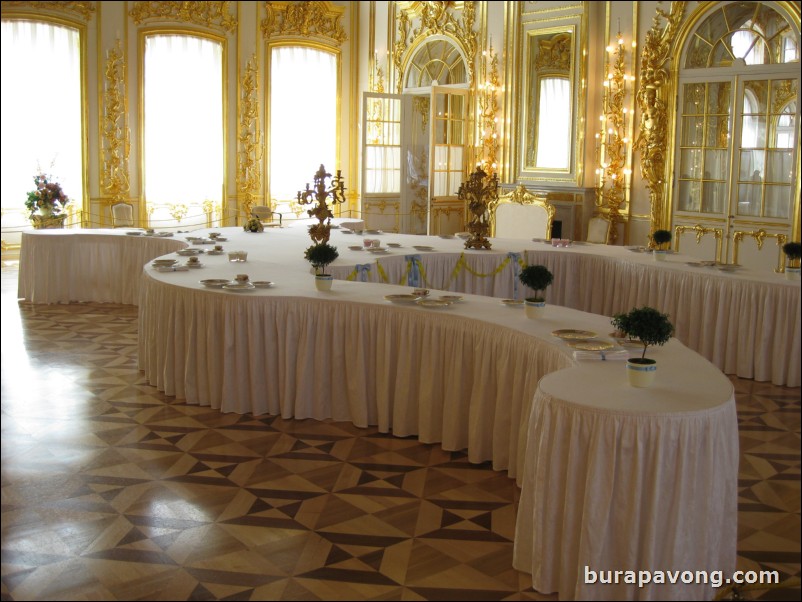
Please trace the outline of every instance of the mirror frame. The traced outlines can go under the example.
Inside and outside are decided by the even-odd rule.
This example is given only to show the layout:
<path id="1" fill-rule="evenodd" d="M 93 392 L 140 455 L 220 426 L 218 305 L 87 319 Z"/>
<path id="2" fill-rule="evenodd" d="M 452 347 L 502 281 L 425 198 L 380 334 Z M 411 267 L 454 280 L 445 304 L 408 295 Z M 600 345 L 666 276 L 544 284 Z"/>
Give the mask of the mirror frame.
<path id="1" fill-rule="evenodd" d="M 587 15 L 581 4 L 579 8 L 580 12 L 557 19 L 535 13 L 532 20 L 522 19 L 519 28 L 515 67 L 517 90 L 514 96 L 516 107 L 512 131 L 519 132 L 518 140 L 511 150 L 513 155 L 511 181 L 523 183 L 544 183 L 551 182 L 556 184 L 581 186 L 583 181 L 585 154 L 584 150 L 587 58 L 586 44 L 587 28 Z M 531 136 L 537 137 L 537 125 L 530 122 L 537 115 L 538 91 L 536 87 L 539 81 L 533 64 L 535 53 L 531 46 L 544 36 L 552 36 L 559 33 L 570 33 L 572 37 L 572 54 L 568 77 L 571 85 L 571 127 L 569 145 L 569 163 L 567 169 L 538 167 L 527 161 L 527 148 Z"/>

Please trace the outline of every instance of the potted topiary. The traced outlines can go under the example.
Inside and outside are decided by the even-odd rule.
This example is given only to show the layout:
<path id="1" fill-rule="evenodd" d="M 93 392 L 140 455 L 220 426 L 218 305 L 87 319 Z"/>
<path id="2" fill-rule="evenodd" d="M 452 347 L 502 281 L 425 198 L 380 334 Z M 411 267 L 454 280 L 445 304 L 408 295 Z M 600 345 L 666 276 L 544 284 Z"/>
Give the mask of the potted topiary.
<path id="1" fill-rule="evenodd" d="M 794 280 L 800 280 L 800 259 L 802 259 L 802 244 L 797 241 L 792 241 L 784 244 L 782 248 L 787 258 L 787 263 L 785 270 L 786 278 Z"/>
<path id="2" fill-rule="evenodd" d="M 316 288 L 321 291 L 327 291 L 331 289 L 333 277 L 325 273 L 326 267 L 340 256 L 337 249 L 326 242 L 322 242 L 313 245 L 307 248 L 304 257 L 311 263 L 315 270 Z"/>
<path id="3" fill-rule="evenodd" d="M 643 347 L 642 357 L 630 358 L 627 363 L 627 371 L 631 385 L 637 387 L 647 387 L 651 385 L 657 370 L 656 360 L 645 357 L 647 348 L 651 345 L 657 345 L 661 346 L 669 340 L 675 330 L 668 316 L 651 307 L 645 306 L 641 308 L 634 308 L 628 313 L 615 315 L 611 321 L 616 330 L 633 340 L 639 342 Z"/>
<path id="4" fill-rule="evenodd" d="M 653 233 L 651 237 L 655 247 L 653 254 L 655 260 L 661 261 L 665 259 L 665 256 L 668 250 L 666 246 L 672 241 L 672 235 L 669 230 L 659 229 Z"/>
<path id="5" fill-rule="evenodd" d="M 525 303 L 527 317 L 535 319 L 541 316 L 545 307 L 545 290 L 553 281 L 553 275 L 544 265 L 528 265 L 522 269 L 519 278 L 520 282 L 535 292 L 535 296 L 526 298 Z"/>

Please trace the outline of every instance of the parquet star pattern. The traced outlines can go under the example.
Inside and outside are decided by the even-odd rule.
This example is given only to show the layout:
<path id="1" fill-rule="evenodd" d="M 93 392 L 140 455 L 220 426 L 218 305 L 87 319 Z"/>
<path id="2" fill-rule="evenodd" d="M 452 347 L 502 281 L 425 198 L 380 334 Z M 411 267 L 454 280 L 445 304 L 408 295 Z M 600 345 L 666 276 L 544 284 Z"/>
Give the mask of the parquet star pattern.
<path id="1" fill-rule="evenodd" d="M 10 264 L 2 269 L 2 600 L 319 600 L 342 599 L 448 600 L 556 600 L 532 590 L 529 576 L 512 569 L 512 546 L 518 490 L 511 479 L 485 465 L 471 465 L 464 455 L 343 423 L 285 420 L 279 417 L 223 414 L 162 395 L 145 381 L 136 364 L 136 307 L 105 304 L 38 306 L 16 301 L 17 266 Z M 800 390 L 733 378 L 737 391 L 741 441 L 738 569 L 777 569 L 783 578 L 800 574 Z M 799 599 L 799 589 L 749 592 L 749 596 L 767 599 Z"/>

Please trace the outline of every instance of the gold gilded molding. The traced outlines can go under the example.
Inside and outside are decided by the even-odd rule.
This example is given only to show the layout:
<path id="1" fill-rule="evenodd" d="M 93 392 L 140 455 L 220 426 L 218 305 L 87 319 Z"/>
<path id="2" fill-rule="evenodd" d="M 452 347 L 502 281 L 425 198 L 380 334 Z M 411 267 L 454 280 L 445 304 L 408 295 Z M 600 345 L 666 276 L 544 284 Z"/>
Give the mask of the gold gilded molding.
<path id="1" fill-rule="evenodd" d="M 115 46 L 107 51 L 103 99 L 102 130 L 102 164 L 101 185 L 105 193 L 110 199 L 109 204 L 117 203 L 125 200 L 130 189 L 129 159 L 130 155 L 130 130 L 128 126 L 125 87 L 125 64 L 121 39 L 118 38 Z"/>
<path id="2" fill-rule="evenodd" d="M 449 10 L 456 7 L 458 3 L 441 1 L 411 3 L 408 7 L 402 9 L 398 18 L 397 40 L 393 47 L 393 63 L 396 68 L 396 86 L 398 94 L 402 92 L 403 86 L 404 68 L 410 59 L 411 50 L 415 49 L 423 40 L 433 35 L 442 35 L 456 42 L 466 60 L 468 84 L 473 86 L 474 76 L 474 59 L 478 46 L 478 33 L 473 30 L 475 18 L 474 2 L 462 2 L 462 17 L 460 22 Z M 420 19 L 420 25 L 412 31 L 409 14 L 416 14 Z"/>
<path id="3" fill-rule="evenodd" d="M 176 21 L 195 24 L 234 33 L 237 25 L 237 19 L 229 12 L 230 1 L 136 1 L 129 13 L 135 24 L 139 25 L 147 21 Z"/>
<path id="4" fill-rule="evenodd" d="M 572 45 L 573 41 L 571 33 L 561 33 L 555 35 L 549 39 L 540 39 L 538 42 L 539 50 L 535 60 L 535 67 L 540 71 L 546 71 L 569 74 L 570 73 L 572 62 Z"/>
<path id="5" fill-rule="evenodd" d="M 666 176 L 667 161 L 666 152 L 668 140 L 668 108 L 675 100 L 667 97 L 669 93 L 666 84 L 669 79 L 667 64 L 671 58 L 672 47 L 685 11 L 686 2 L 671 2 L 671 10 L 670 14 L 657 7 L 652 28 L 647 31 L 641 56 L 640 87 L 637 93 L 637 98 L 641 119 L 635 149 L 640 153 L 641 175 L 644 180 L 650 196 L 650 232 L 661 227 L 666 193 L 666 184 L 671 179 Z M 665 26 L 660 26 L 663 17 L 667 22 Z"/>
<path id="6" fill-rule="evenodd" d="M 716 241 L 716 253 L 715 257 L 717 262 L 721 260 L 723 237 L 723 228 L 707 228 L 699 224 L 692 226 L 679 225 L 675 227 L 675 233 L 674 238 L 675 242 L 674 251 L 679 253 L 680 242 L 681 236 L 685 231 L 692 231 L 695 235 L 697 245 L 701 244 L 702 238 L 708 234 L 712 234 Z"/>
<path id="7" fill-rule="evenodd" d="M 556 208 L 551 204 L 547 198 L 551 193 L 547 195 L 540 193 L 531 193 L 523 184 L 519 184 L 511 191 L 499 196 L 489 204 L 488 208 L 491 236 L 492 237 L 496 236 L 496 213 L 498 206 L 505 203 L 523 205 L 531 205 L 542 207 L 547 215 L 547 231 L 550 232 L 552 227 L 554 217 L 556 213 Z"/>
<path id="8" fill-rule="evenodd" d="M 501 87 L 498 70 L 498 57 L 491 44 L 488 51 L 483 52 L 482 73 L 482 82 L 478 85 L 479 91 L 478 98 L 480 114 L 481 139 L 482 143 L 480 164 L 483 170 L 489 175 L 496 173 L 498 168 L 498 153 L 499 143 L 497 131 L 498 119 L 498 106 L 496 93 Z"/>
<path id="9" fill-rule="evenodd" d="M 768 233 L 762 228 L 755 231 L 735 231 L 733 234 L 733 264 L 738 264 L 740 243 L 743 241 L 744 237 L 753 238 L 756 242 L 758 250 L 762 250 L 764 243 L 767 238 L 775 238 L 778 249 L 778 258 L 777 267 L 774 269 L 775 273 L 784 273 L 785 269 L 783 258 L 784 254 L 782 248 L 787 241 L 787 235 L 782 233 Z"/>
<path id="10" fill-rule="evenodd" d="M 89 21 L 92 17 L 96 10 L 94 2 L 68 1 L 27 1 L 5 0 L 1 4 L 3 11 L 10 8 L 23 9 L 29 8 L 51 10 L 74 16 L 80 17 L 85 21 Z"/>
<path id="11" fill-rule="evenodd" d="M 266 17 L 262 20 L 261 27 L 264 38 L 289 35 L 322 38 L 328 40 L 335 46 L 340 47 L 348 38 L 341 22 L 345 8 L 337 6 L 327 1 L 317 2 L 307 1 L 293 2 L 265 1 Z"/>
<path id="12" fill-rule="evenodd" d="M 259 128 L 259 95 L 257 57 L 254 52 L 241 75 L 240 84 L 239 121 L 236 182 L 239 196 L 242 201 L 245 216 L 249 216 L 262 185 L 261 175 L 264 146 L 261 130 Z"/>

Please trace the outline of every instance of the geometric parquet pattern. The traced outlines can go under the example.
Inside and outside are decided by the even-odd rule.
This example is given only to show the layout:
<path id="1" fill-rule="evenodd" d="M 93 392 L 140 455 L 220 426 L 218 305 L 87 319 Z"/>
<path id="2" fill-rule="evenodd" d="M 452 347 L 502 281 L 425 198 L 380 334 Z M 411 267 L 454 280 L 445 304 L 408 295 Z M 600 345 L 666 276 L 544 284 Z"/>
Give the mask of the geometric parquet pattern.
<path id="1" fill-rule="evenodd" d="M 343 423 L 219 413 L 162 395 L 145 381 L 136 364 L 137 308 L 110 304 L 33 305 L 16 301 L 17 266 L 11 263 L 2 270 L 2 600 L 556 600 L 532 590 L 529 576 L 512 569 L 512 542 L 519 491 L 507 474 L 469 463 L 465 455 Z M 738 569 L 778 569 L 782 578 L 800 575 L 800 391 L 732 377 L 737 393 L 741 449 L 740 471 Z M 749 599 L 799 599 L 799 589 L 747 592 Z"/>

